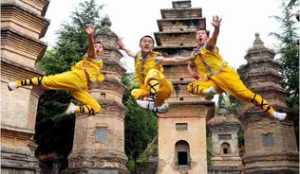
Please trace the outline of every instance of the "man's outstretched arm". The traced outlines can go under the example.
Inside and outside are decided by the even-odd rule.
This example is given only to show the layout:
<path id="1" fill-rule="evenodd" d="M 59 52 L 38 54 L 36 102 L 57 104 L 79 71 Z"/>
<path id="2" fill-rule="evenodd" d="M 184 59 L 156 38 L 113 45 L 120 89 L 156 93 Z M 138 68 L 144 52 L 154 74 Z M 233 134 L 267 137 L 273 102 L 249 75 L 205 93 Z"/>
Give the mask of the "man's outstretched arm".
<path id="1" fill-rule="evenodd" d="M 158 56 L 157 59 L 158 60 L 162 63 L 165 64 L 174 64 L 179 63 L 186 62 L 192 59 L 194 58 L 191 56 L 184 57 L 182 56 L 176 56 L 171 58 L 167 58 L 162 56 Z"/>
<path id="2" fill-rule="evenodd" d="M 120 49 L 125 51 L 127 55 L 134 58 L 136 54 L 130 50 L 126 48 L 125 44 L 123 43 L 121 39 L 119 39 L 117 43 L 119 48 Z"/>
<path id="3" fill-rule="evenodd" d="M 94 30 L 93 26 L 89 25 L 85 28 L 85 32 L 87 33 L 88 37 L 88 49 L 87 53 L 89 58 L 96 58 L 96 52 L 94 44 Z"/>
<path id="4" fill-rule="evenodd" d="M 214 16 L 213 19 L 212 24 L 214 28 L 212 35 L 208 40 L 206 47 L 208 50 L 212 51 L 214 50 L 216 46 L 217 40 L 219 34 L 220 26 L 222 19 L 217 16 Z"/>

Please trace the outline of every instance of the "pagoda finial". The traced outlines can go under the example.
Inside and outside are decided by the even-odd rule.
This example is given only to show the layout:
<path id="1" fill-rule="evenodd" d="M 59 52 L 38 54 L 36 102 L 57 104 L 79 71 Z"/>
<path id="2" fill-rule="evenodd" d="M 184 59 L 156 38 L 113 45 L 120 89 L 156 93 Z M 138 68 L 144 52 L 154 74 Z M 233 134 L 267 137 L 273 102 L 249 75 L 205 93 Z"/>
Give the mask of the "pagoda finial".
<path id="1" fill-rule="evenodd" d="M 117 35 L 112 31 L 110 27 L 111 27 L 112 24 L 110 18 L 108 16 L 104 17 L 101 21 L 101 25 L 102 27 L 100 31 L 98 32 L 97 32 L 96 36 L 96 40 L 100 38 L 98 37 L 102 37 L 99 35 L 109 35 L 115 37 L 117 37 Z"/>
<path id="2" fill-rule="evenodd" d="M 259 33 L 255 33 L 255 39 L 253 45 L 255 47 L 264 47 L 264 43 L 261 39 Z"/>
<path id="3" fill-rule="evenodd" d="M 110 28 L 112 24 L 110 18 L 107 16 L 103 18 L 101 22 L 102 26 L 105 27 Z"/>

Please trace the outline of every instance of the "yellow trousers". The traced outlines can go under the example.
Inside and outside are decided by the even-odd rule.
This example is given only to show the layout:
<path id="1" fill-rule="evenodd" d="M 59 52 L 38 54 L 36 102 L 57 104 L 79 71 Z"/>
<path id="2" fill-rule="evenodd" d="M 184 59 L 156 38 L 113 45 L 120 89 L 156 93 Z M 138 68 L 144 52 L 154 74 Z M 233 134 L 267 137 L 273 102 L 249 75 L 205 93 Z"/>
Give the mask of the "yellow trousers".
<path id="1" fill-rule="evenodd" d="M 88 83 L 86 75 L 84 71 L 82 70 L 71 70 L 73 71 L 69 71 L 54 75 L 52 75 L 41 77 L 33 77 L 35 78 L 19 81 L 17 81 L 18 86 L 33 85 L 41 85 L 47 89 L 58 90 L 63 90 L 70 91 L 72 96 L 77 100 L 83 104 L 85 105 L 79 108 L 77 112 L 83 112 L 91 114 L 94 114 L 101 111 L 101 107 L 95 99 L 89 94 L 88 87 Z"/>
<path id="2" fill-rule="evenodd" d="M 209 77 L 209 79 L 202 81 L 204 80 L 197 80 L 190 83 L 187 87 L 188 92 L 189 92 L 196 95 L 203 95 L 203 91 L 207 90 L 208 88 L 213 87 L 217 90 L 218 93 L 226 92 L 230 94 L 240 100 L 248 102 L 251 102 L 257 106 L 260 106 L 263 110 L 268 112 L 270 116 L 275 111 L 274 108 L 269 105 L 268 105 L 267 101 L 262 98 L 262 96 L 255 94 L 244 85 L 236 71 L 231 68 L 227 67 L 225 67 L 221 72 L 216 75 Z"/>
<path id="3" fill-rule="evenodd" d="M 131 94 L 136 100 L 139 99 L 143 99 L 144 97 L 148 97 L 150 94 L 150 84 L 151 80 L 157 81 L 159 84 L 159 86 L 156 95 L 156 105 L 160 106 L 160 105 L 164 103 L 167 98 L 169 98 L 173 90 L 173 87 L 171 82 L 164 78 L 166 77 L 159 71 L 155 69 L 151 69 L 147 74 L 144 81 L 144 84 L 143 84 L 137 89 L 132 90 Z"/>

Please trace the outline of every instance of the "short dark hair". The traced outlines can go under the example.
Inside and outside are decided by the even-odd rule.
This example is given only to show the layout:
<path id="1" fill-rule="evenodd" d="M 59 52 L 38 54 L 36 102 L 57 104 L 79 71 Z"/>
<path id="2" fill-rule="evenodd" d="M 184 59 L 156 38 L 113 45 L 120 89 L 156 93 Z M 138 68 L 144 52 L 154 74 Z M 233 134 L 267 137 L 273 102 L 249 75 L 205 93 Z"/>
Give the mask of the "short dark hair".
<path id="1" fill-rule="evenodd" d="M 100 38 L 99 34 L 97 34 L 99 33 L 95 34 L 94 39 L 94 43 L 101 43 L 103 46 L 103 43 Z"/>
<path id="2" fill-rule="evenodd" d="M 210 32 L 210 31 L 205 29 L 199 29 L 196 31 L 204 30 L 206 33 L 209 38 Z"/>
<path id="3" fill-rule="evenodd" d="M 143 38 L 142 36 L 139 43 L 141 43 L 144 38 L 149 38 L 153 41 L 153 45 L 155 42 L 152 36 L 148 35 L 144 35 Z"/>

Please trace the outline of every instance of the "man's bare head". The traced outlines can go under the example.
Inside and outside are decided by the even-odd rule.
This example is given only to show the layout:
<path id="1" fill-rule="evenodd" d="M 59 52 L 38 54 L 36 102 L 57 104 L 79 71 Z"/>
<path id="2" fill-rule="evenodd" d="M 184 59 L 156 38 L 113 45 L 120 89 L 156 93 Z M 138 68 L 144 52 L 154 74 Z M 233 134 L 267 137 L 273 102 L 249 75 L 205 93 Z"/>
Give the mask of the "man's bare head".
<path id="1" fill-rule="evenodd" d="M 140 41 L 139 45 L 142 51 L 143 52 L 147 53 L 152 51 L 152 50 L 154 46 L 154 40 L 150 35 L 147 35 L 143 36 L 140 40 Z"/>
<path id="2" fill-rule="evenodd" d="M 206 44 L 207 41 L 209 37 L 209 32 L 208 30 L 200 29 L 201 30 L 197 30 L 196 33 L 196 39 L 199 46 L 204 46 L 202 45 Z"/>

